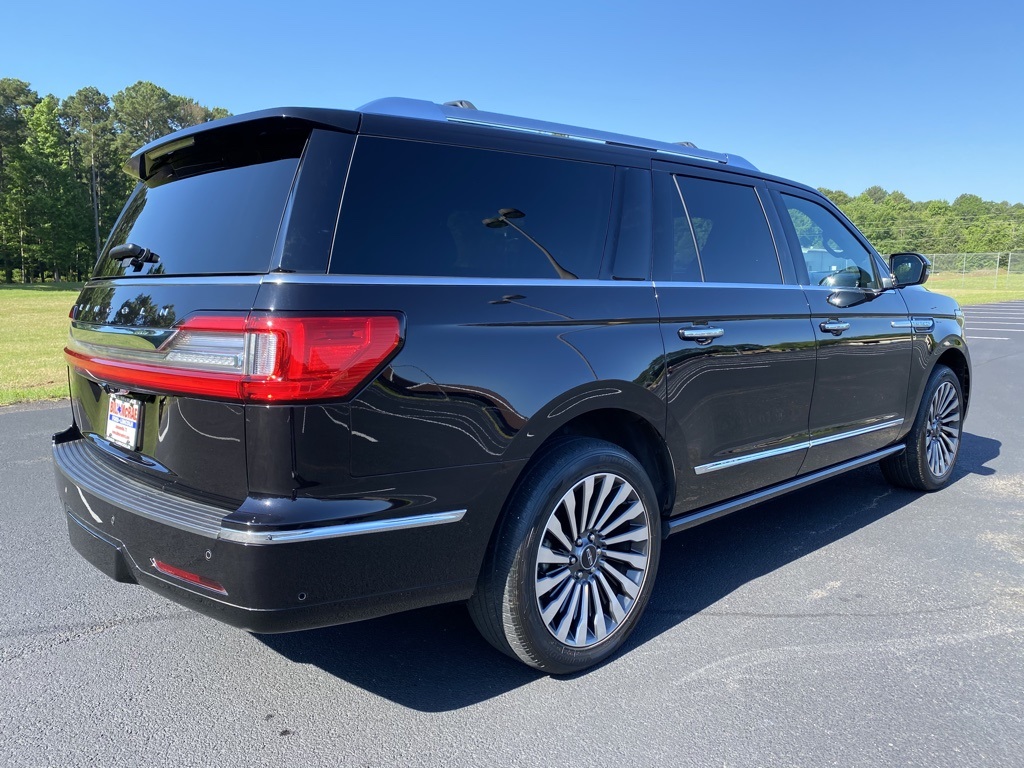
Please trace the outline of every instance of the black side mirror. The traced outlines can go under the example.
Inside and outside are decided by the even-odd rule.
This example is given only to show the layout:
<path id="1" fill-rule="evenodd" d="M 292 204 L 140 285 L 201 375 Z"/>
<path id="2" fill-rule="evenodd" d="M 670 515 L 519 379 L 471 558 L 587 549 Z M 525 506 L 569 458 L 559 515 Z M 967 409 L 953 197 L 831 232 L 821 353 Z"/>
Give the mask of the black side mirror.
<path id="1" fill-rule="evenodd" d="M 932 263 L 921 254 L 912 252 L 904 252 L 891 255 L 889 259 L 890 270 L 900 287 L 924 284 L 930 275 Z"/>

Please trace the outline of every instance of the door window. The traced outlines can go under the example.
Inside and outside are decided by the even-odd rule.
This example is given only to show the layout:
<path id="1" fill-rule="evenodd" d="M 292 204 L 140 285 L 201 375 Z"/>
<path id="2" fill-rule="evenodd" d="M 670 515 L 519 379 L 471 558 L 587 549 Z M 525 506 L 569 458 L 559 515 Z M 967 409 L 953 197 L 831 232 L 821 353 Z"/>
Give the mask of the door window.
<path id="1" fill-rule="evenodd" d="M 879 285 L 871 254 L 839 219 L 823 206 L 803 198 L 781 194 L 786 210 L 793 224 L 807 270 L 810 285 L 878 289 Z"/>
<path id="2" fill-rule="evenodd" d="M 700 178 L 677 176 L 676 182 L 689 219 L 705 282 L 730 283 L 777 284 L 783 282 L 777 253 L 764 211 L 754 187 Z"/>

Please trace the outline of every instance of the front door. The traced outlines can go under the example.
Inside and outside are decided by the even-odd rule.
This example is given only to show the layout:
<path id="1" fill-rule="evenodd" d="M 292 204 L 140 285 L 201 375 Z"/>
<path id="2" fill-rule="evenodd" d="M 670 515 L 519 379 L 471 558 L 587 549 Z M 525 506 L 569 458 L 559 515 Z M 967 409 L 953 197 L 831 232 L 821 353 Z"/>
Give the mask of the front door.
<path id="1" fill-rule="evenodd" d="M 821 468 L 885 447 L 899 437 L 904 422 L 912 351 L 912 329 L 905 302 L 897 290 L 883 291 L 876 258 L 844 221 L 821 202 L 797 191 L 779 191 L 774 197 L 795 252 L 798 246 L 797 267 L 806 267 L 806 275 L 801 277 L 818 346 L 814 393 L 810 411 L 810 448 L 801 473 Z"/>

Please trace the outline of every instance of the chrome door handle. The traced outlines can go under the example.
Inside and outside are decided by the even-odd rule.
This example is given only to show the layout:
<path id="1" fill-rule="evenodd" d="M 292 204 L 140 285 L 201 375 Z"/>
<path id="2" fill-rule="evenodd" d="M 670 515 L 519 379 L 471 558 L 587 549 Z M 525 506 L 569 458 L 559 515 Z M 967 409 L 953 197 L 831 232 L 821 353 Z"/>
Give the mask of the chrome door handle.
<path id="1" fill-rule="evenodd" d="M 836 320 L 828 320 L 820 323 L 820 328 L 822 332 L 830 333 L 836 336 L 838 336 L 850 328 L 850 323 Z"/>
<path id="2" fill-rule="evenodd" d="M 723 336 L 725 332 L 722 328 L 707 326 L 683 328 L 678 330 L 679 337 L 684 340 L 695 341 L 702 344 L 710 343 L 711 340 Z"/>

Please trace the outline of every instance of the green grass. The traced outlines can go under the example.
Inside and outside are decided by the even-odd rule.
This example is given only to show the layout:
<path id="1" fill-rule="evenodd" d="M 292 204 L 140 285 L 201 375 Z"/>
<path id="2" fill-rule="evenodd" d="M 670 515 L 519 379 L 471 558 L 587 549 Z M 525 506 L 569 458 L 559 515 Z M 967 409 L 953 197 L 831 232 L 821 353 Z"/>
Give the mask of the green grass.
<path id="1" fill-rule="evenodd" d="M 959 272 L 944 272 L 932 275 L 925 286 L 932 291 L 954 297 L 962 306 L 970 305 L 1024 299 L 1024 273 L 1008 275 L 1002 270 L 997 278 L 995 270 L 968 272 L 965 276 Z"/>
<path id="2" fill-rule="evenodd" d="M 67 396 L 68 380 L 62 353 L 68 332 L 68 314 L 81 288 L 81 284 L 42 284 L 25 286 L 0 285 L 0 406 L 18 402 L 55 399 Z"/>
<path id="3" fill-rule="evenodd" d="M 67 376 L 62 351 L 66 341 L 69 311 L 81 288 L 80 284 L 50 284 L 33 285 L 0 285 L 0 406 L 20 402 L 63 398 L 67 395 Z M 997 302 L 1024 298 L 1024 274 L 997 275 L 991 271 L 970 273 L 946 272 L 933 275 L 926 284 L 930 290 L 954 297 L 963 305 Z"/>

